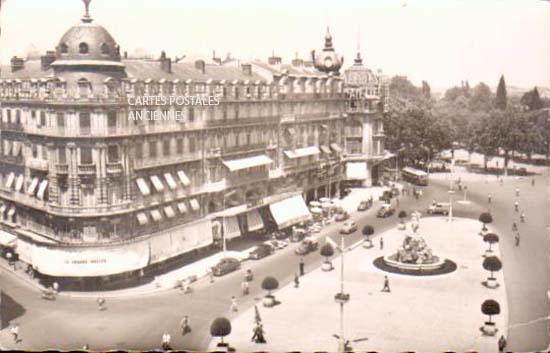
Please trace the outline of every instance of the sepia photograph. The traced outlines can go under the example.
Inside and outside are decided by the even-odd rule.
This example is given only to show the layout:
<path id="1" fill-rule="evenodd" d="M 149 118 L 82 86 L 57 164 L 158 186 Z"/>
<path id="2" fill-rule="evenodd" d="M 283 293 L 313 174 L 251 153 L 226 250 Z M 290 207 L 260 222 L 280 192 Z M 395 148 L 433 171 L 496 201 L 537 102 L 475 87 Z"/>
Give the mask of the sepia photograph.
<path id="1" fill-rule="evenodd" d="M 550 349 L 550 0 L 262 0 L 0 0 L 0 350 L 35 351 L 340 352 L 538 352 Z"/>

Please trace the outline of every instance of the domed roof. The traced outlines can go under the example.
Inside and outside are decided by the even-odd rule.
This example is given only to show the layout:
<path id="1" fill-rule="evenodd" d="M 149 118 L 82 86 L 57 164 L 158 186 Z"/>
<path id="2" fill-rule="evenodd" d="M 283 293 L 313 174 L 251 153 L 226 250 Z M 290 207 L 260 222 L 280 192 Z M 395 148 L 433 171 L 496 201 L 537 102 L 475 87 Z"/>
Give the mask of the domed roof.
<path id="1" fill-rule="evenodd" d="M 321 52 L 317 54 L 315 51 L 312 51 L 312 58 L 315 68 L 321 72 L 338 74 L 341 67 L 343 63 L 343 57 L 337 54 L 334 49 L 332 41 L 332 34 L 331 36 L 328 26 L 327 28 L 327 32 L 325 36 L 325 45 Z"/>
<path id="2" fill-rule="evenodd" d="M 88 5 L 86 7 L 86 12 L 80 23 L 70 28 L 62 37 L 56 49 L 58 59 L 63 60 L 85 60 L 120 61 L 120 48 L 109 32 L 103 27 L 94 23 L 88 12 Z M 90 2 L 85 1 L 86 5 Z"/>
<path id="3" fill-rule="evenodd" d="M 345 70 L 344 74 L 345 78 L 347 84 L 356 85 L 367 85 L 377 83 L 378 77 L 373 73 L 371 69 L 363 65 L 361 57 L 359 51 L 356 57 L 352 66 Z"/>

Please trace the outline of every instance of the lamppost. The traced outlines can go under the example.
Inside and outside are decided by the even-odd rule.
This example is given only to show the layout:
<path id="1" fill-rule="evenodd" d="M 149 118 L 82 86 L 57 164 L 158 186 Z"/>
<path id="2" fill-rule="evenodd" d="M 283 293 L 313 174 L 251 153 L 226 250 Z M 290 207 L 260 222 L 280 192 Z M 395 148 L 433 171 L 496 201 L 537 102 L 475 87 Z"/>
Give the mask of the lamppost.
<path id="1" fill-rule="evenodd" d="M 453 212 L 453 195 L 455 192 L 452 188 L 448 191 L 450 200 L 449 211 L 449 222 L 452 222 Z"/>
<path id="2" fill-rule="evenodd" d="M 344 333 L 344 305 L 349 301 L 350 297 L 349 293 L 344 293 L 344 256 L 345 248 L 344 237 L 342 234 L 341 239 L 341 244 L 339 247 L 335 247 L 341 252 L 341 260 L 340 283 L 340 291 L 335 296 L 335 300 L 340 306 L 340 332 L 339 336 L 334 335 L 339 339 L 339 352 L 345 352 L 347 347 L 345 338 Z"/>
<path id="3" fill-rule="evenodd" d="M 223 254 L 225 258 L 227 248 L 226 239 L 226 201 L 226 197 L 229 197 L 235 194 L 237 192 L 234 190 L 231 191 L 223 194 L 222 203 L 223 212 L 222 217 L 222 224 L 223 222 L 222 229 L 222 234 Z"/>

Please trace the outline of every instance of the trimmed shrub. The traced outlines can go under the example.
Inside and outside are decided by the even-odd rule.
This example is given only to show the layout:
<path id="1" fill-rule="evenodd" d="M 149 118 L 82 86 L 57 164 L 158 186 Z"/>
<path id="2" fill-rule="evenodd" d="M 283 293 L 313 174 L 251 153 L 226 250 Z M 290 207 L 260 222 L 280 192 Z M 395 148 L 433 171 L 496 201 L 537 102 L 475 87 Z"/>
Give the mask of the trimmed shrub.
<path id="1" fill-rule="evenodd" d="M 223 317 L 217 317 L 212 323 L 210 327 L 210 332 L 211 336 L 216 337 L 220 337 L 221 339 L 221 343 L 223 343 L 223 338 L 231 333 L 231 324 L 229 320 L 227 318 Z"/>
<path id="2" fill-rule="evenodd" d="M 263 290 L 269 291 L 268 292 L 267 296 L 271 296 L 271 291 L 276 289 L 279 287 L 279 283 L 277 279 L 273 277 L 269 276 L 263 279 L 261 286 Z"/>
<path id="3" fill-rule="evenodd" d="M 481 308 L 482 313 L 489 316 L 489 322 L 492 322 L 492 316 L 500 314 L 500 306 L 498 302 L 494 300 L 490 299 L 483 301 Z"/>

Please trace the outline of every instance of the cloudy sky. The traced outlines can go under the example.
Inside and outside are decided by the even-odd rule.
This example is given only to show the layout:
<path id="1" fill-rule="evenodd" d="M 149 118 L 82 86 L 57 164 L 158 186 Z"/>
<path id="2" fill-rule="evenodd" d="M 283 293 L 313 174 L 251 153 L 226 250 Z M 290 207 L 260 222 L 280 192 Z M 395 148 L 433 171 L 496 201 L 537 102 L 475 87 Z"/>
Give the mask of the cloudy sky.
<path id="1" fill-rule="evenodd" d="M 508 84 L 524 87 L 550 86 L 550 1 L 540 0 L 271 0 L 264 1 L 249 0 L 92 0 L 91 13 L 96 22 L 107 28 L 125 51 L 132 53 L 137 49 L 144 49 L 156 55 L 165 49 L 168 55 L 209 56 L 214 50 L 223 57 L 227 52 L 242 59 L 266 59 L 273 51 L 289 62 L 297 53 L 301 57 L 309 57 L 311 49 L 322 48 L 326 25 L 330 26 L 336 48 L 345 58 L 345 64 L 350 65 L 359 45 L 366 64 L 375 69 L 381 68 L 388 75 L 406 75 L 417 84 L 426 79 L 433 87 L 449 87 L 467 79 L 472 85 L 482 80 L 494 87 L 503 73 Z M 0 40 L 0 60 L 7 62 L 12 55 L 24 55 L 33 46 L 41 52 L 55 47 L 62 34 L 82 17 L 84 7 L 81 0 L 7 0 L 0 16 L 2 23 L 2 36 Z"/>

